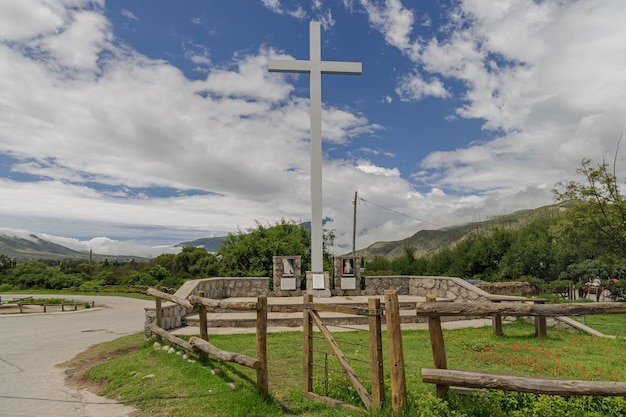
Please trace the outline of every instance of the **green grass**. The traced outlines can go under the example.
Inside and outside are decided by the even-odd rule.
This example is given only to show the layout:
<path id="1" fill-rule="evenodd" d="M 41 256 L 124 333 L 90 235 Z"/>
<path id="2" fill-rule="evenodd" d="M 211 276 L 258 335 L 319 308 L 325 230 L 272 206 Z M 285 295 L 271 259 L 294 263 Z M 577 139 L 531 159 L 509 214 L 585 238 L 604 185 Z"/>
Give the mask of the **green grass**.
<path id="1" fill-rule="evenodd" d="M 148 416 L 335 416 L 352 416 L 356 413 L 333 409 L 302 398 L 302 332 L 268 333 L 270 398 L 261 398 L 255 387 L 255 372 L 243 367 L 210 359 L 189 363 L 176 355 L 153 349 L 152 344 L 139 342 L 135 338 L 128 343 L 143 346 L 137 352 L 114 359 L 92 368 L 89 373 L 91 378 L 108 381 L 109 385 L 103 394 L 140 409 Z M 533 325 L 521 320 L 504 326 L 505 337 L 495 337 L 490 328 L 444 331 L 449 368 L 455 368 L 587 380 L 607 380 L 626 381 L 626 340 L 598 339 L 581 333 L 549 329 L 547 339 L 535 338 Z M 434 398 L 434 386 L 421 382 L 421 368 L 434 367 L 428 331 L 404 331 L 403 337 L 409 404 L 406 416 L 513 416 L 626 415 L 626 403 L 624 398 L 595 399 L 540 396 L 495 392 L 469 397 L 450 397 L 450 402 L 441 402 Z M 328 354 L 328 376 L 329 384 L 325 384 L 325 358 L 329 348 L 317 335 L 314 341 L 315 359 L 314 384 L 317 394 L 330 393 L 333 397 L 361 406 L 360 401 L 342 373 L 333 371 L 340 368 L 333 356 Z M 358 375 L 369 376 L 367 332 L 334 333 L 338 343 Z M 255 335 L 209 335 L 211 343 L 223 349 L 254 356 Z M 386 389 L 389 390 L 389 364 L 385 362 Z M 390 406 L 386 405 L 378 415 L 391 416 Z M 383 352 L 387 352 L 386 334 L 383 334 Z M 215 368 L 222 370 L 219 376 L 210 371 Z M 236 389 L 229 388 L 229 381 L 238 384 Z"/>
<path id="2" fill-rule="evenodd" d="M 605 334 L 620 337 L 626 337 L 626 315 L 591 315 L 585 317 L 585 321 L 586 325 Z M 576 320 L 581 321 L 583 320 L 579 317 L 575 317 Z"/>

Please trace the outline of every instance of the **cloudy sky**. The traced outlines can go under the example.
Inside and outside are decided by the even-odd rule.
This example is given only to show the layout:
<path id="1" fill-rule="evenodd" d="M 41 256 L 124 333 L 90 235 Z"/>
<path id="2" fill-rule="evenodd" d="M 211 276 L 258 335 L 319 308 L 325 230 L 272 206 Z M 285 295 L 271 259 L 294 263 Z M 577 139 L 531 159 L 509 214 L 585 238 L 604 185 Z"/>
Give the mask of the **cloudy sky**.
<path id="1" fill-rule="evenodd" d="M 155 256 L 157 249 L 141 252 L 138 248 L 224 234 L 284 220 L 310 221 L 308 75 L 268 73 L 268 59 L 308 59 L 309 20 L 322 23 L 322 60 L 363 62 L 362 76 L 325 75 L 322 80 L 324 153 L 323 184 L 325 227 L 336 231 L 336 253 L 350 251 L 354 193 L 358 190 L 357 248 L 379 241 L 402 239 L 424 228 L 430 229 L 478 220 L 553 203 L 551 190 L 559 179 L 574 178 L 582 158 L 613 161 L 624 126 L 626 103 L 626 2 L 622 0 L 331 0 L 188 0 L 184 1 L 146 0 L 0 0 L 0 228 L 64 237 L 63 243 L 108 254 L 119 249 Z M 623 151 L 618 154 L 617 175 L 626 176 Z"/>

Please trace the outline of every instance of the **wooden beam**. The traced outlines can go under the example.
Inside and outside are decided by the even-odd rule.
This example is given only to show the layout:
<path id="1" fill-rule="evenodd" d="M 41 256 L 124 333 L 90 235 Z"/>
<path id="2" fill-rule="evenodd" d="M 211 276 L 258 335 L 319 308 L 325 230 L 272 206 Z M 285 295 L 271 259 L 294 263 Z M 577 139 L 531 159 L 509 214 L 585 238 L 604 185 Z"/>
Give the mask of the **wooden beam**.
<path id="1" fill-rule="evenodd" d="M 494 389 L 530 393 L 566 396 L 626 396 L 626 382 L 583 381 L 533 377 L 494 373 L 447 369 L 422 369 L 422 382 L 437 384 L 444 384 L 457 387 Z"/>
<path id="2" fill-rule="evenodd" d="M 156 324 L 152 323 L 147 326 L 151 332 L 156 334 L 160 337 L 169 341 L 170 342 L 190 351 L 194 351 L 193 346 L 188 342 L 173 335 L 169 333 L 165 330 L 159 327 Z"/>
<path id="3" fill-rule="evenodd" d="M 153 288 L 148 288 L 146 294 L 153 296 L 157 298 L 161 298 L 173 302 L 189 309 L 193 309 L 193 305 L 186 299 L 170 294 L 159 291 Z"/>
<path id="4" fill-rule="evenodd" d="M 626 314 L 626 303 L 605 302 L 589 303 L 543 304 L 511 303 L 480 303 L 454 302 L 452 303 L 418 303 L 416 306 L 417 315 L 426 316 L 473 316 L 482 317 L 498 315 L 507 316 L 543 316 L 547 317 L 568 316 L 575 316 L 597 314 Z"/>
<path id="5" fill-rule="evenodd" d="M 379 410 L 382 406 L 384 398 L 384 379 L 383 364 L 382 339 L 382 314 L 377 315 L 372 315 L 368 317 L 369 327 L 370 367 L 371 382 L 372 390 L 372 410 Z M 368 308 L 371 310 L 380 310 L 381 303 L 379 298 L 368 298 Z"/>
<path id="6" fill-rule="evenodd" d="M 386 312 L 386 322 L 388 342 L 390 369 L 392 409 L 394 413 L 402 413 L 406 407 L 407 401 L 406 381 L 401 326 L 400 319 L 398 295 L 396 290 L 385 290 L 384 297 Z"/>
<path id="7" fill-rule="evenodd" d="M 374 309 L 362 307 L 355 307 L 343 305 L 330 304 L 322 303 L 311 303 L 308 307 L 312 309 L 319 312 L 333 312 L 351 315 L 358 315 L 373 316 L 380 315 L 380 309 Z"/>
<path id="8" fill-rule="evenodd" d="M 202 305 L 206 307 L 208 311 L 213 312 L 217 310 L 227 310 L 231 309 L 233 310 L 256 311 L 258 307 L 256 302 L 238 302 L 217 300 L 201 297 L 194 295 L 192 295 L 187 298 L 194 305 Z"/>
<path id="9" fill-rule="evenodd" d="M 268 369 L 267 358 L 267 330 L 268 302 L 267 297 L 258 297 L 258 306 L 256 324 L 256 356 L 261 365 L 257 370 L 257 386 L 262 395 L 268 395 L 269 391 Z"/>
<path id="10" fill-rule="evenodd" d="M 328 397 L 319 395 L 312 392 L 304 392 L 303 396 L 312 400 L 320 402 L 335 408 L 343 409 L 347 411 L 354 412 L 361 414 L 364 410 L 351 404 L 338 400 Z"/>
<path id="11" fill-rule="evenodd" d="M 189 341 L 193 347 L 211 356 L 224 361 L 237 363 L 244 366 L 257 370 L 262 366 L 261 362 L 254 358 L 252 358 L 242 354 L 234 353 L 225 351 L 218 348 L 206 341 L 197 337 L 191 337 Z"/>
<path id="12" fill-rule="evenodd" d="M 313 392 L 313 326 L 310 311 L 311 313 L 310 304 L 313 300 L 313 295 L 307 293 L 303 298 L 303 379 L 303 391 L 305 394 Z"/>

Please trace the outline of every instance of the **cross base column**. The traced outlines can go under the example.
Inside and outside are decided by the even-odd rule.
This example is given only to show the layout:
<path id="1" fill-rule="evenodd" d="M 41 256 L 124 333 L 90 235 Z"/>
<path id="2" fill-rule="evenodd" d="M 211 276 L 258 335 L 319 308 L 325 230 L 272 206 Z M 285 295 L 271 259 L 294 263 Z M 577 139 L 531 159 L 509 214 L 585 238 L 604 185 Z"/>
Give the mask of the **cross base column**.
<path id="1" fill-rule="evenodd" d="M 330 283 L 329 278 L 329 271 L 318 272 L 306 271 L 306 294 L 310 294 L 316 297 L 331 297 Z"/>

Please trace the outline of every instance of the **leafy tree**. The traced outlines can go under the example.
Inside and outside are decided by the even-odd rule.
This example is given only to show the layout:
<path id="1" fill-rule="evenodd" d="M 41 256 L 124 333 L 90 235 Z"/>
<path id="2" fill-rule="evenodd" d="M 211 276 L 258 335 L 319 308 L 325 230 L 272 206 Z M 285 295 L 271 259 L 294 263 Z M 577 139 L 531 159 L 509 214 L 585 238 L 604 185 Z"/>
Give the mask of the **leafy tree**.
<path id="1" fill-rule="evenodd" d="M 175 256 L 174 267 L 174 275 L 183 278 L 192 278 L 202 276 L 205 272 L 204 265 L 210 264 L 215 256 L 213 254 L 209 254 L 204 248 L 199 247 L 187 246 L 179 254 Z M 210 258 L 212 259 L 205 260 L 205 258 Z"/>
<path id="2" fill-rule="evenodd" d="M 578 251 L 578 258 L 593 258 L 609 252 L 616 253 L 622 257 L 626 256 L 626 200 L 622 194 L 617 178 L 606 161 L 594 167 L 590 159 L 585 158 L 577 172 L 585 178 L 585 183 L 572 180 L 559 182 L 553 192 L 558 202 L 574 200 L 574 205 L 566 212 L 563 220 L 553 228 L 553 233 L 563 241 L 568 241 L 573 245 L 580 245 Z"/>
<path id="3" fill-rule="evenodd" d="M 248 276 L 265 277 L 272 276 L 273 256 L 302 255 L 302 267 L 303 271 L 310 269 L 310 233 L 305 227 L 283 220 L 273 226 L 265 226 L 257 222 L 256 227 L 248 229 L 245 233 L 229 234 L 218 250 L 218 255 L 221 259 L 222 263 L 221 275 L 239 277 Z"/>

